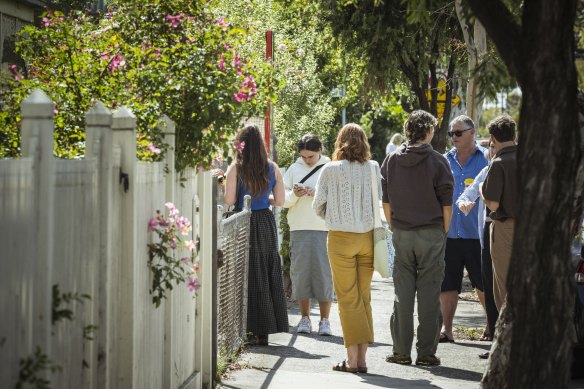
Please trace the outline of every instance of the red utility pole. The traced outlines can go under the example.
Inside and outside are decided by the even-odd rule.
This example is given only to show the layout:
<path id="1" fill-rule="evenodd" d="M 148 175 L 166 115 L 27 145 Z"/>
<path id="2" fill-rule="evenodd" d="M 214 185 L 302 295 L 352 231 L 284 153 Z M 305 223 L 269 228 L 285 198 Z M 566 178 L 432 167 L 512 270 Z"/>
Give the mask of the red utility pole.
<path id="1" fill-rule="evenodd" d="M 264 124 L 264 135 L 265 143 L 268 155 L 270 156 L 271 152 L 270 150 L 271 140 L 271 102 L 269 99 L 267 102 L 267 107 Z M 273 31 L 267 29 L 266 34 L 266 61 L 271 62 L 273 58 Z"/>

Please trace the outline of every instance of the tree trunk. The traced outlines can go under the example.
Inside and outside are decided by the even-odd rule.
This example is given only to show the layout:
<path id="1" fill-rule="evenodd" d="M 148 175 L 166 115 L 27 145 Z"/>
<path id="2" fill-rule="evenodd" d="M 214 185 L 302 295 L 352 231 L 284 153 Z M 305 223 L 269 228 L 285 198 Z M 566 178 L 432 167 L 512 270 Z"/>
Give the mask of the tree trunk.
<path id="1" fill-rule="evenodd" d="M 565 388 L 568 384 L 574 333 L 572 318 L 573 300 L 572 269 L 569 269 L 570 245 L 573 238 L 569 227 L 577 207 L 577 199 L 581 191 L 576 182 L 581 182 L 583 145 L 578 124 L 576 98 L 577 92 L 576 73 L 574 63 L 573 27 L 577 0 L 534 0 L 525 2 L 521 28 L 516 24 L 501 1 L 469 0 L 472 10 L 481 21 L 497 46 L 510 71 L 519 81 L 523 94 L 519 125 L 518 178 L 519 198 L 519 211 L 516 223 L 512 255 L 509 271 L 507 303 L 502 312 L 496 329 L 496 341 L 481 385 L 486 388 Z"/>
<path id="2" fill-rule="evenodd" d="M 468 56 L 468 78 L 465 101 L 466 109 L 466 113 L 475 123 L 478 126 L 482 110 L 482 104 L 483 100 L 480 96 L 480 87 L 478 81 L 477 69 L 487 51 L 486 34 L 485 29 L 479 20 L 475 20 L 472 26 L 467 24 L 467 16 L 463 13 L 462 0 L 456 0 L 455 3 L 457 16 L 462 29 L 463 35 L 466 45 Z M 472 27 L 474 33 L 469 32 Z"/>

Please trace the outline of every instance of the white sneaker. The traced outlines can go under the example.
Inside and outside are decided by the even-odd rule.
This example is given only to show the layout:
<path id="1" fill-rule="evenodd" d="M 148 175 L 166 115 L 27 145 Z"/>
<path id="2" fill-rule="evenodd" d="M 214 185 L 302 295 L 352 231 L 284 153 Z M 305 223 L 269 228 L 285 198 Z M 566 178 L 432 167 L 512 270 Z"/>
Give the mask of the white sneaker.
<path id="1" fill-rule="evenodd" d="M 310 319 L 308 316 L 303 316 L 300 321 L 297 327 L 297 333 L 305 333 L 310 334 L 312 330 L 312 327 Z"/>
<path id="2" fill-rule="evenodd" d="M 333 334 L 332 333 L 329 320 L 327 319 L 322 319 L 319 323 L 319 329 L 318 334 L 324 336 L 330 336 Z"/>

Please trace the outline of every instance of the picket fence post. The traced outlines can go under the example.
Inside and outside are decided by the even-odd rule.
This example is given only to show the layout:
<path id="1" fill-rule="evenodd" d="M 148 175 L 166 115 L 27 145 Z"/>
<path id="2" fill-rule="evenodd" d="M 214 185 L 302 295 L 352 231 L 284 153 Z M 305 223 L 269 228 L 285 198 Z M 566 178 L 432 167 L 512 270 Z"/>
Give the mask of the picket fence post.
<path id="1" fill-rule="evenodd" d="M 157 127 L 164 135 L 164 140 L 168 147 L 163 164 L 164 162 L 166 170 L 165 177 L 165 200 L 176 204 L 176 195 L 175 150 L 175 124 L 167 115 L 163 115 L 160 119 Z M 172 387 L 173 378 L 172 374 L 174 349 L 173 351 L 173 315 L 174 293 L 169 293 L 164 304 L 164 327 L 165 331 L 164 342 L 164 357 L 163 382 L 166 387 Z"/>
<path id="2" fill-rule="evenodd" d="M 119 175 L 119 185 L 116 192 L 121 196 L 120 237 L 121 246 L 119 262 L 120 274 L 115 275 L 119 293 L 115 302 L 118 306 L 115 312 L 118 316 L 117 325 L 118 337 L 116 344 L 118 363 L 118 381 L 116 386 L 127 388 L 132 388 L 135 382 L 134 369 L 135 328 L 134 323 L 135 297 L 134 293 L 137 231 L 135 223 L 136 209 L 136 194 L 135 190 L 136 174 L 136 117 L 127 107 L 121 107 L 113 113 L 113 120 L 112 125 L 114 145 L 119 145 L 121 152 L 121 165 Z"/>
<path id="3" fill-rule="evenodd" d="M 111 309 L 112 296 L 109 287 L 109 282 L 112 278 L 111 267 L 113 238 L 110 226 L 113 220 L 112 213 L 112 201 L 113 191 L 112 175 L 113 163 L 112 158 L 113 150 L 112 113 L 103 103 L 98 101 L 86 114 L 86 159 L 95 158 L 98 171 L 98 189 L 99 235 L 99 259 L 97 279 L 98 285 L 98 295 L 93 297 L 94 314 L 98 319 L 96 340 L 90 343 L 90 347 L 97 346 L 97 361 L 90 361 L 90 366 L 97 366 L 93 371 L 91 387 L 100 388 L 107 388 L 110 381 L 108 378 L 111 371 L 110 366 L 116 362 L 110 326 L 108 324 L 112 314 Z"/>
<path id="4" fill-rule="evenodd" d="M 51 327 L 53 267 L 53 239 L 55 175 L 55 161 L 53 153 L 54 129 L 53 115 L 54 103 L 42 90 L 36 89 L 23 101 L 21 107 L 22 119 L 21 128 L 23 157 L 31 157 L 34 161 L 35 198 L 34 202 L 36 222 L 35 240 L 31 243 L 36 244 L 36 251 L 33 281 L 34 285 L 32 335 L 29 339 L 29 344 L 32 352 L 38 347 L 51 359 Z M 44 372 L 44 378 L 50 379 L 49 372 Z"/>
<path id="5" fill-rule="evenodd" d="M 216 180 L 209 171 L 198 174 L 198 193 L 200 198 L 199 213 L 199 221 L 201 249 L 199 253 L 201 268 L 200 279 L 201 287 L 198 293 L 202 297 L 196 299 L 196 330 L 195 341 L 198 346 L 195 358 L 195 369 L 200 372 L 203 385 L 211 386 L 214 379 L 212 375 L 213 369 L 213 324 L 215 319 L 213 313 L 213 286 L 216 281 L 213 264 L 216 258 L 217 242 L 216 236 L 217 226 L 217 211 L 216 188 L 213 184 Z"/>

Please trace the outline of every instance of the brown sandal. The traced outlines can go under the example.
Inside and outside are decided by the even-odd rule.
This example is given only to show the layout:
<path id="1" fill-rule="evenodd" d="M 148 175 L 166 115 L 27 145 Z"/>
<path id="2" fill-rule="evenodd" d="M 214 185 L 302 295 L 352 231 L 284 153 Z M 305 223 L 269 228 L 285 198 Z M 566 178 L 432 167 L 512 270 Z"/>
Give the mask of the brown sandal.
<path id="1" fill-rule="evenodd" d="M 346 360 L 341 361 L 343 362 L 336 364 L 338 365 L 333 366 L 332 370 L 335 371 L 352 373 L 356 373 L 360 370 L 357 368 L 352 368 L 347 366 Z"/>
<path id="2" fill-rule="evenodd" d="M 358 367 L 360 366 L 357 367 L 358 373 L 362 373 L 364 374 L 368 372 L 368 368 L 366 366 L 364 367 Z"/>

